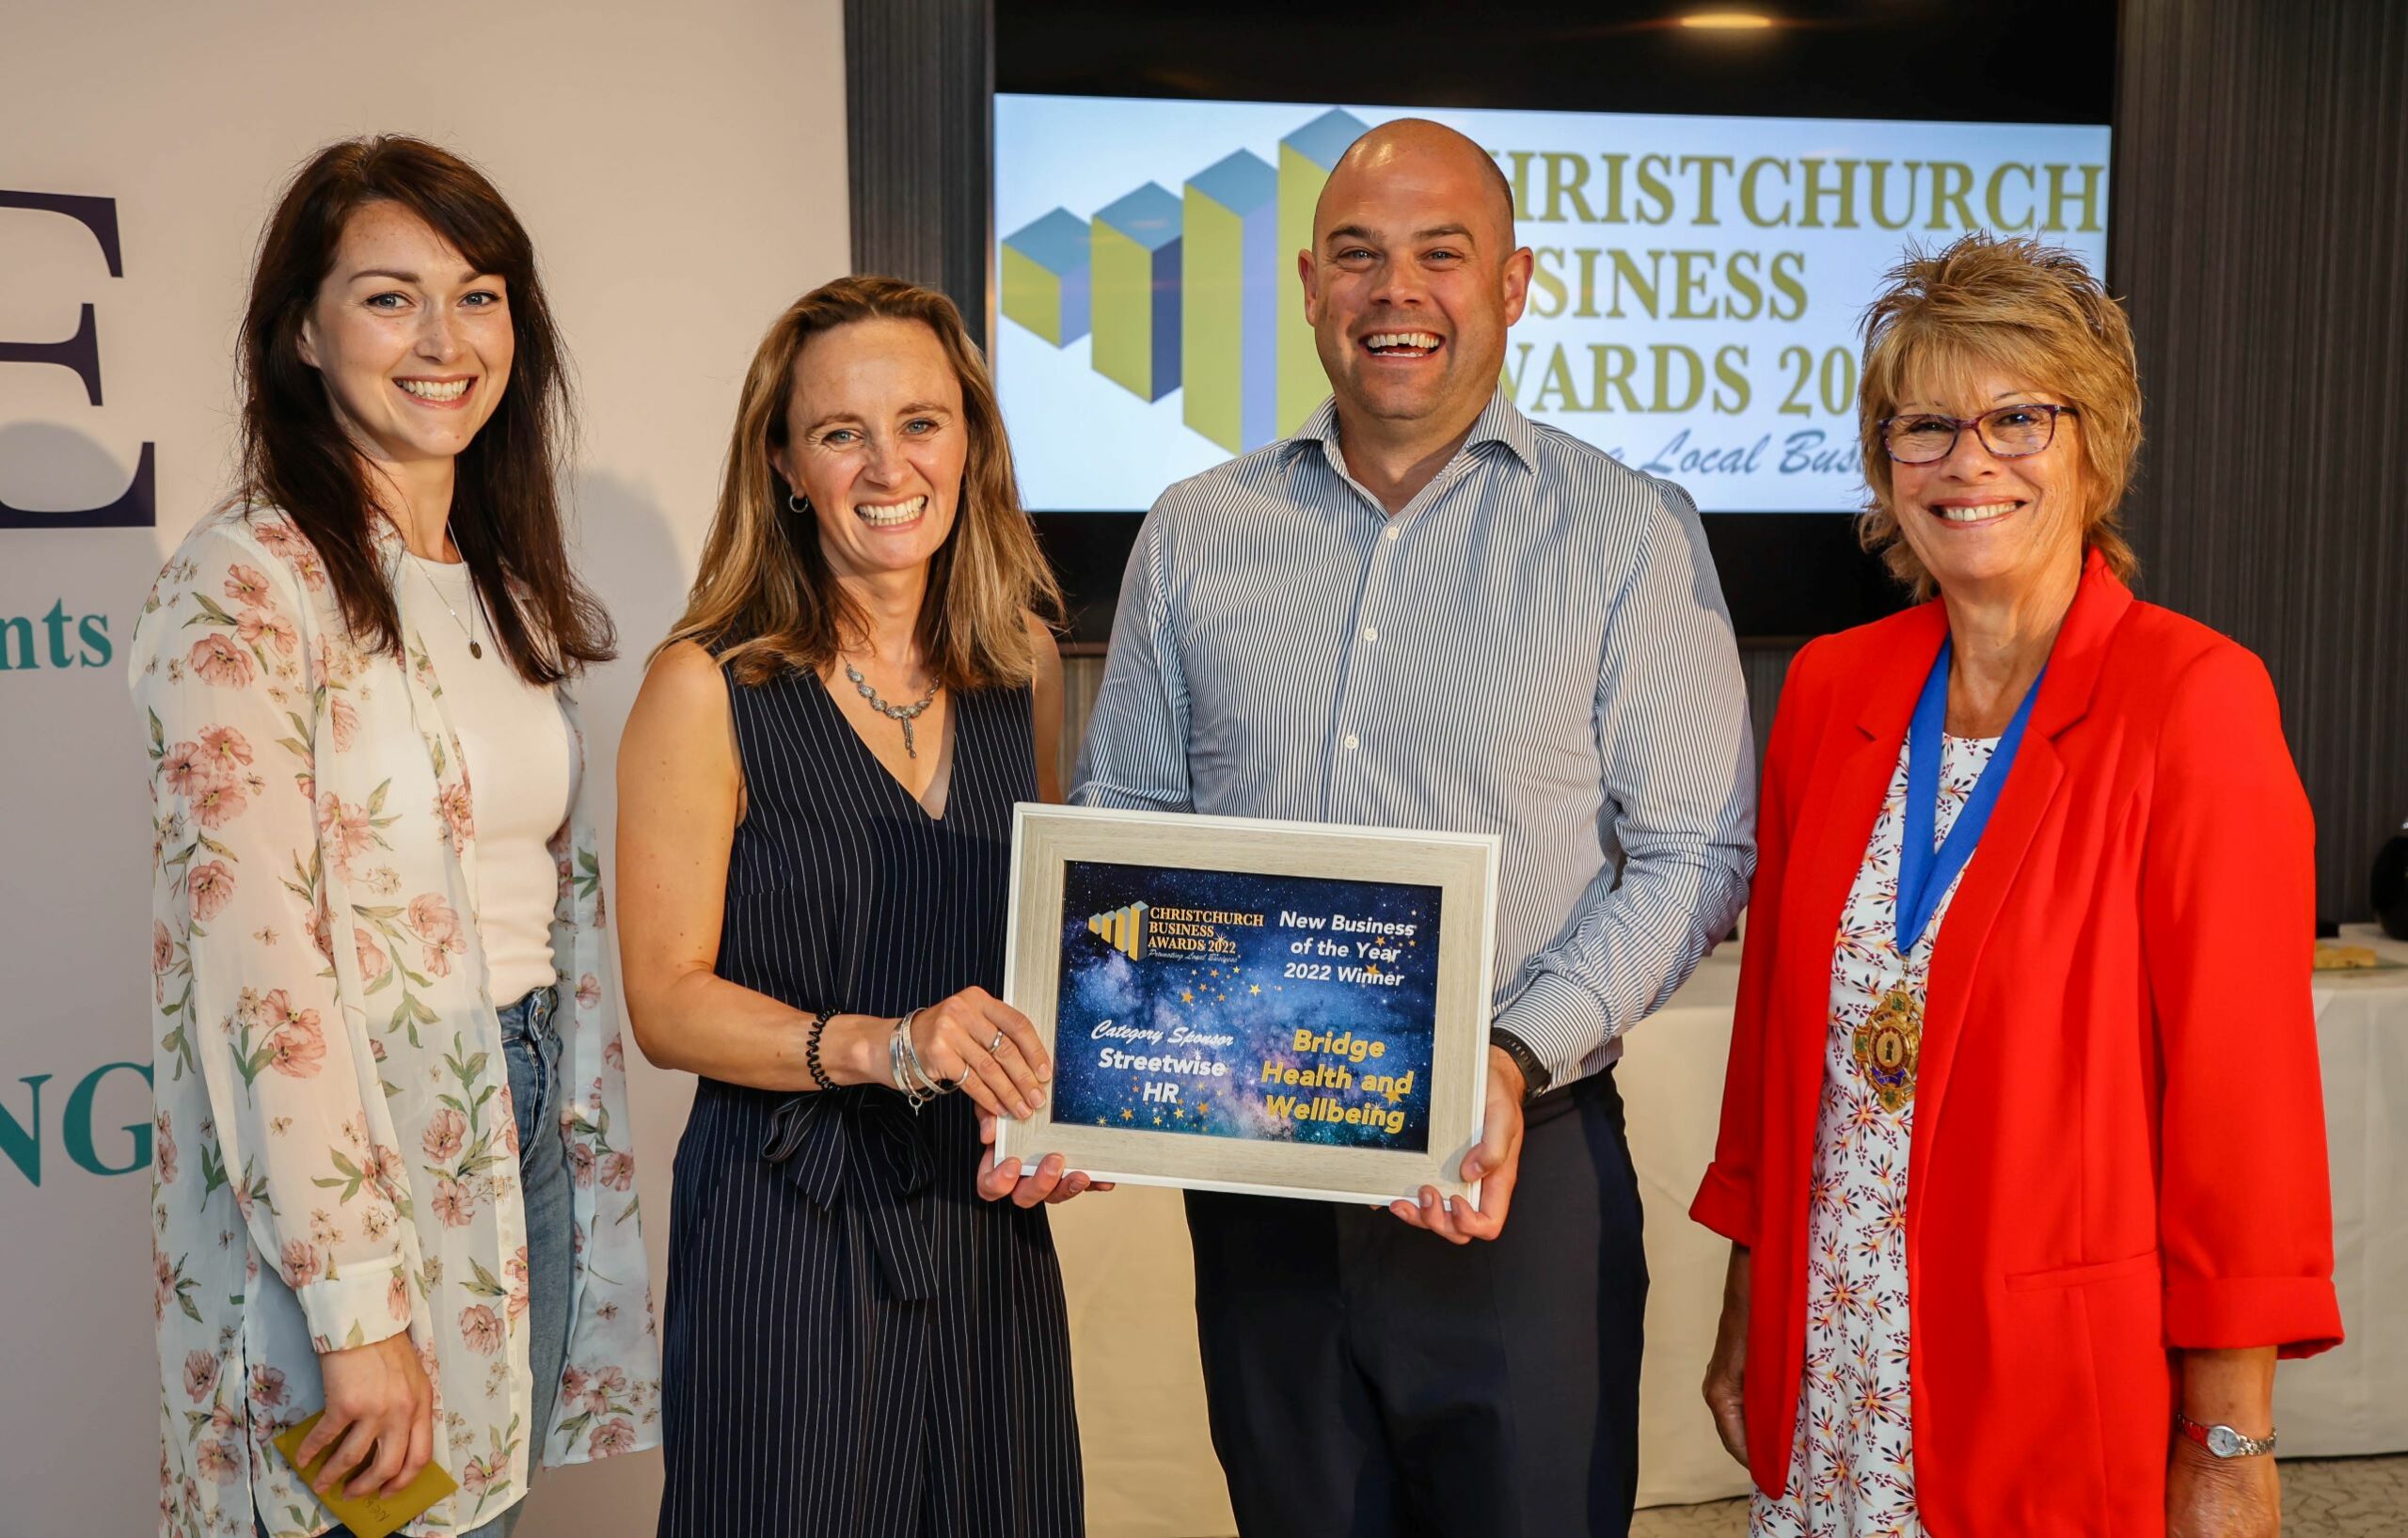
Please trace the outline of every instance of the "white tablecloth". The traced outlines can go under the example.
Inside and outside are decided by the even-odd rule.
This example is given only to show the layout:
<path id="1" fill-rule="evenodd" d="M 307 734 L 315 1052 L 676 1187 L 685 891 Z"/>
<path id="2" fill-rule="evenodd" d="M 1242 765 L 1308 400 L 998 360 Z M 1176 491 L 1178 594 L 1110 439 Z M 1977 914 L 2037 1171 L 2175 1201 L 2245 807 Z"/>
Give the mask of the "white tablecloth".
<path id="1" fill-rule="evenodd" d="M 1195 1538 L 1235 1530 L 1206 1430 L 1193 1324 L 1192 1263 L 1177 1193 L 1131 1188 L 1055 1209 L 1055 1229 L 1068 1288 L 1092 1531 L 1100 1538 Z M 2321 1357 L 2284 1364 L 2277 1376 L 2276 1420 L 2286 1454 L 2328 1455 L 2408 1451 L 2408 970 L 2319 977 L 2315 991 L 2334 1181 L 2337 1278 L 2348 1342 Z M 1735 945 L 1708 959 L 1669 1006 L 1634 1031 L 1618 1073 L 1644 1207 L 1651 1283 L 1641 1397 L 1640 1504 L 1687 1503 L 1745 1493 L 1746 1475 L 1719 1448 L 1698 1391 L 1719 1313 L 1727 1244 L 1687 1218 L 1687 1206 L 1713 1152 L 1739 959 Z M 2408 962 L 2408 948 L 2363 926 L 2344 933 L 2346 942 L 2376 944 L 2386 959 Z"/>
<path id="2" fill-rule="evenodd" d="M 2347 1339 L 2339 1348 L 2313 1358 L 2283 1364 L 2277 1372 L 2274 1412 L 2284 1454 L 2345 1455 L 2408 1451 L 2408 969 L 2358 974 L 2320 973 L 2314 991 L 2333 1183 L 2337 1284 Z M 2344 927 L 2342 943 L 2373 946 L 2384 959 L 2408 965 L 2408 943 L 2391 941 L 2370 925 Z"/>
<path id="3" fill-rule="evenodd" d="M 1747 1493 L 1746 1471 L 1722 1450 L 1700 1391 L 1719 1320 L 1729 1242 L 1689 1219 L 1687 1211 L 1712 1156 L 1719 1122 L 1739 967 L 1739 946 L 1726 945 L 1705 960 L 1669 1005 L 1633 1029 L 1615 1074 L 1626 1110 L 1632 1157 L 1643 1203 L 1650 1283 L 1640 1391 L 1640 1505 L 1688 1503 Z"/>

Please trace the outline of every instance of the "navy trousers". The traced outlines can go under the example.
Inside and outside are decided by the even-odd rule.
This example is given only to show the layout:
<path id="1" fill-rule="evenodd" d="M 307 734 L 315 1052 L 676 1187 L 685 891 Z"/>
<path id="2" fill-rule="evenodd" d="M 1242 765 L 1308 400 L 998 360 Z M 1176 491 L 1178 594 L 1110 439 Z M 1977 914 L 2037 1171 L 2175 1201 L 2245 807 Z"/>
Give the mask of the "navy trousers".
<path id="1" fill-rule="evenodd" d="M 1519 1181 L 1502 1236 L 1459 1247 L 1378 1211 L 1335 1204 L 1196 1192 L 1186 1198 L 1196 1259 L 1198 1322 L 1212 1432 L 1244 1538 L 1385 1538 L 1390 1534 L 1530 1538 L 1627 1534 L 1635 1497 L 1640 1371 L 1646 1286 L 1640 1201 L 1625 1141 L 1622 1105 L 1608 1071 L 1551 1093 L 1529 1106 Z"/>

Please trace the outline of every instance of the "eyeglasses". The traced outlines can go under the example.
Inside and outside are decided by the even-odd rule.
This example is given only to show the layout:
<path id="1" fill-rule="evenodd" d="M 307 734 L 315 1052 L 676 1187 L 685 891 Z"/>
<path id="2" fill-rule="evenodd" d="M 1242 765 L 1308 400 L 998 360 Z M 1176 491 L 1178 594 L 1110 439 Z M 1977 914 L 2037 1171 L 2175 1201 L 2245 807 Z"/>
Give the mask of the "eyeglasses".
<path id="1" fill-rule="evenodd" d="M 2034 403 L 2003 406 L 1972 419 L 1956 419 L 1942 415 L 1922 413 L 1886 417 L 1877 424 L 1887 454 L 1898 464 L 1922 465 L 1942 461 L 1952 453 L 1962 431 L 1970 427 L 1986 449 L 1999 458 L 2024 457 L 2041 452 L 2050 446 L 2059 416 L 2080 416 L 2078 409 L 2068 406 Z"/>

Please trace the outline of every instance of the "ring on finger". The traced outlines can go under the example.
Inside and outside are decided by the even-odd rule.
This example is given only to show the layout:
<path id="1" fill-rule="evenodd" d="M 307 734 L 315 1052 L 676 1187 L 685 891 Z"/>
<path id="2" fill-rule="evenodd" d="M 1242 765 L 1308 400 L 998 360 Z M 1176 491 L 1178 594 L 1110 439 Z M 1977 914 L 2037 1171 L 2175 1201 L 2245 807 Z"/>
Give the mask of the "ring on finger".
<path id="1" fill-rule="evenodd" d="M 1000 1029 L 995 1034 L 989 1045 L 988 1050 L 990 1055 L 998 1052 L 1006 1037 L 1006 1032 Z"/>

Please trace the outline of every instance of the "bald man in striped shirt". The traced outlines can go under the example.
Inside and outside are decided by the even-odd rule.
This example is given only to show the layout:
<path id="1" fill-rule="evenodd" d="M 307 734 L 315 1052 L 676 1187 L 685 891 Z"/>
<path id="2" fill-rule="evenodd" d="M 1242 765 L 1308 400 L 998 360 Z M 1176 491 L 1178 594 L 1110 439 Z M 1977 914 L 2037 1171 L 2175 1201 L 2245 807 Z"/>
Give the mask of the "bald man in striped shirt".
<path id="1" fill-rule="evenodd" d="M 1462 1171 L 1482 1184 L 1479 1212 L 1423 1192 L 1385 1211 L 1202 1192 L 1187 1197 L 1212 1432 L 1246 1538 L 1416 1531 L 1493 1538 L 1626 1533 L 1634 1498 L 1645 1272 L 1639 1201 L 1611 1072 L 1624 1031 L 1667 1000 L 1742 908 L 1752 863 L 1753 754 L 1733 636 L 1694 508 L 1685 494 L 1520 414 L 1497 389 L 1508 328 L 1522 311 L 1533 257 L 1515 246 L 1511 190 L 1488 155 L 1451 129 L 1408 119 L 1370 131 L 1345 153 L 1323 190 L 1299 274 L 1334 397 L 1291 437 L 1171 487 L 1155 504 L 1132 555 L 1073 799 L 1079 803 L 1502 834 L 1496 994 L 1483 1137 Z"/>

